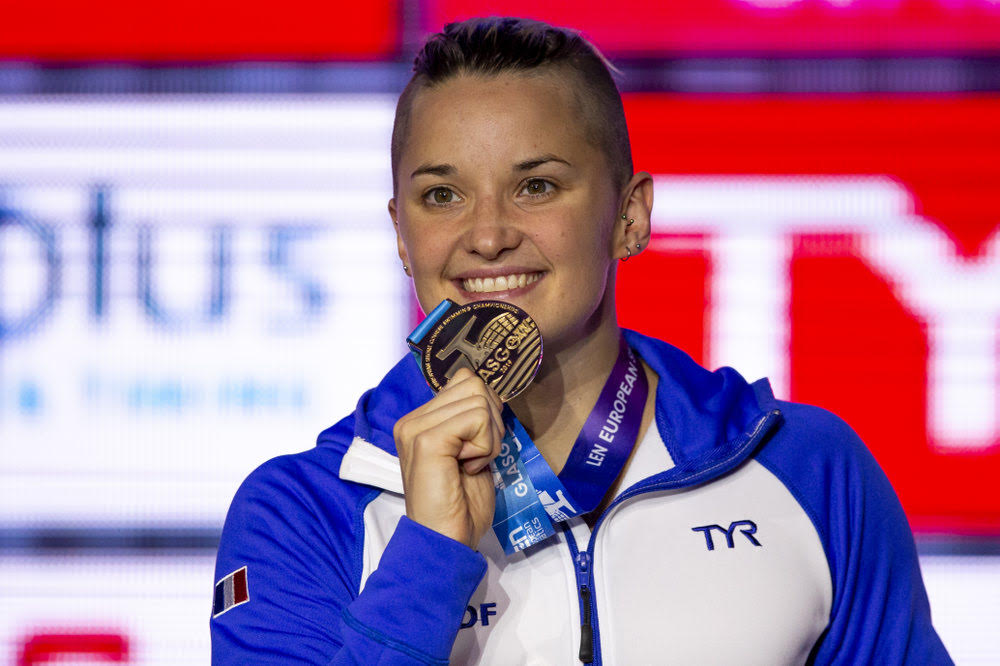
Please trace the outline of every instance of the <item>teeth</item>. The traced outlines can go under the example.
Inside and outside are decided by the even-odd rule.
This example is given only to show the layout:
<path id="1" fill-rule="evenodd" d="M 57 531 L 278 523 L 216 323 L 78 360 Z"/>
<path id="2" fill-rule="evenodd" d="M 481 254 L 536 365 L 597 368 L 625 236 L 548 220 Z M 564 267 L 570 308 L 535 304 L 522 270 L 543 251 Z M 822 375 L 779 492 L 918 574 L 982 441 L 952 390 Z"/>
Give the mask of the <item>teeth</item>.
<path id="1" fill-rule="evenodd" d="M 513 274 L 506 276 L 501 276 L 494 278 L 470 278 L 463 280 L 463 287 L 466 291 L 476 293 L 503 291 L 510 289 L 519 288 L 531 284 L 539 279 L 541 275 L 540 273 L 532 273 L 530 274 Z"/>

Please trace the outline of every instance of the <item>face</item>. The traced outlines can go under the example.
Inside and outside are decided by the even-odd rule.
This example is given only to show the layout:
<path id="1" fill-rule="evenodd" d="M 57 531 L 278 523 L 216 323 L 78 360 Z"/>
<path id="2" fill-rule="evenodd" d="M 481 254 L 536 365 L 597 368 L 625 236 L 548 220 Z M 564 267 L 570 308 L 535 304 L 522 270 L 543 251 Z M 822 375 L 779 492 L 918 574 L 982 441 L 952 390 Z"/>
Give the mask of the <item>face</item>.
<path id="1" fill-rule="evenodd" d="M 400 257 L 410 269 L 422 309 L 429 311 L 446 297 L 460 303 L 486 299 L 509 301 L 527 311 L 539 325 L 547 346 L 568 344 L 601 325 L 614 325 L 613 263 L 625 254 L 621 213 L 627 212 L 628 191 L 617 188 L 602 152 L 585 138 L 586 129 L 566 77 L 553 72 L 529 75 L 509 74 L 493 77 L 460 76 L 418 93 L 413 101 L 408 138 L 400 156 L 396 196 L 388 205 L 397 230 Z"/>

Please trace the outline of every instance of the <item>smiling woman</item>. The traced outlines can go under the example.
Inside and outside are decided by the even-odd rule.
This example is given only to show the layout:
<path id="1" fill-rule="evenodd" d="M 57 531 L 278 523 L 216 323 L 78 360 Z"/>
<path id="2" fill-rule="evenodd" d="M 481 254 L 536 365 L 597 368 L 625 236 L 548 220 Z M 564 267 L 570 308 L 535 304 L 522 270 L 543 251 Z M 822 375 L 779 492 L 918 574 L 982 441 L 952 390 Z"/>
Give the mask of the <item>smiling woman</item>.
<path id="1" fill-rule="evenodd" d="M 607 370 L 611 367 L 618 337 L 614 313 L 614 260 L 626 256 L 626 246 L 647 245 L 653 182 L 647 173 L 637 174 L 620 187 L 601 148 L 589 140 L 588 124 L 582 121 L 575 102 L 575 76 L 555 67 L 533 75 L 460 73 L 411 95 L 407 135 L 397 159 L 399 176 L 389 209 L 398 233 L 400 259 L 411 268 L 421 306 L 428 312 L 445 297 L 462 302 L 488 290 L 492 299 L 513 302 L 535 316 L 551 353 L 611 350 L 600 356 Z M 639 222 L 626 228 L 622 214 Z M 505 277 L 518 276 L 513 286 Z M 465 287 L 474 281 L 476 292 Z"/>
<path id="2" fill-rule="evenodd" d="M 649 244 L 653 181 L 646 172 L 633 173 L 622 105 L 604 58 L 576 33 L 521 19 L 478 19 L 448 26 L 425 45 L 397 108 L 392 147 L 394 195 L 388 205 L 403 265 L 428 313 L 447 299 L 472 311 L 489 307 L 527 311 L 544 337 L 545 352 L 536 380 L 507 404 L 476 374 L 462 367 L 435 396 L 407 356 L 358 405 L 357 411 L 321 434 L 316 449 L 263 464 L 240 488 L 228 516 L 218 557 L 212 632 L 215 663 L 621 663 L 702 662 L 819 663 L 949 663 L 933 628 L 908 526 L 892 489 L 862 443 L 840 419 L 819 409 L 775 400 L 765 380 L 750 384 L 728 367 L 710 373 L 668 344 L 619 328 L 615 314 L 615 266 Z M 470 319 L 448 350 L 483 352 Z M 238 573 L 240 600 L 229 592 Z"/>

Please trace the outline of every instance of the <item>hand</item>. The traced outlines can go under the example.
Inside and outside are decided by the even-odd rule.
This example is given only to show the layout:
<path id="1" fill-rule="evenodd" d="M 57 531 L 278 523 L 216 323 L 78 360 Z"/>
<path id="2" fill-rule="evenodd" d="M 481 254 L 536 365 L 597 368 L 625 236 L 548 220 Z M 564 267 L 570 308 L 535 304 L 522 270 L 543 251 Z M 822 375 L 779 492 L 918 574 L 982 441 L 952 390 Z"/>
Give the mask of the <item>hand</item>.
<path id="1" fill-rule="evenodd" d="M 492 522 L 495 500 L 493 480 L 489 464 L 499 453 L 504 431 L 501 415 L 502 404 L 495 392 L 470 370 L 463 368 L 458 371 L 441 391 L 427 403 L 399 419 L 394 428 L 394 436 L 401 465 L 407 516 L 416 522 L 474 548 Z"/>

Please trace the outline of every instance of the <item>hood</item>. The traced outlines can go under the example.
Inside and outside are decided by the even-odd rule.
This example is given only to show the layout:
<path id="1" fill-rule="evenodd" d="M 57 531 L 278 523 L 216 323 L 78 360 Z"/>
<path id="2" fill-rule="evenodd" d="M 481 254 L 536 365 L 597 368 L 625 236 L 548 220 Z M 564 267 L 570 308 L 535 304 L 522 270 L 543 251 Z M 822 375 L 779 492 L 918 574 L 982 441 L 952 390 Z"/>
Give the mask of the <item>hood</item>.
<path id="1" fill-rule="evenodd" d="M 712 372 L 701 367 L 683 352 L 667 343 L 626 330 L 626 340 L 658 376 L 655 424 L 675 466 L 665 475 L 690 484 L 699 483 L 724 473 L 752 454 L 764 437 L 781 420 L 777 405 L 766 378 L 750 384 L 732 368 L 725 367 Z M 341 456 L 340 477 L 401 493 L 402 485 L 392 432 L 398 419 L 430 399 L 433 395 L 412 356 L 408 354 L 383 379 L 379 385 L 363 394 L 354 413 L 319 435 L 317 446 L 334 448 Z"/>

